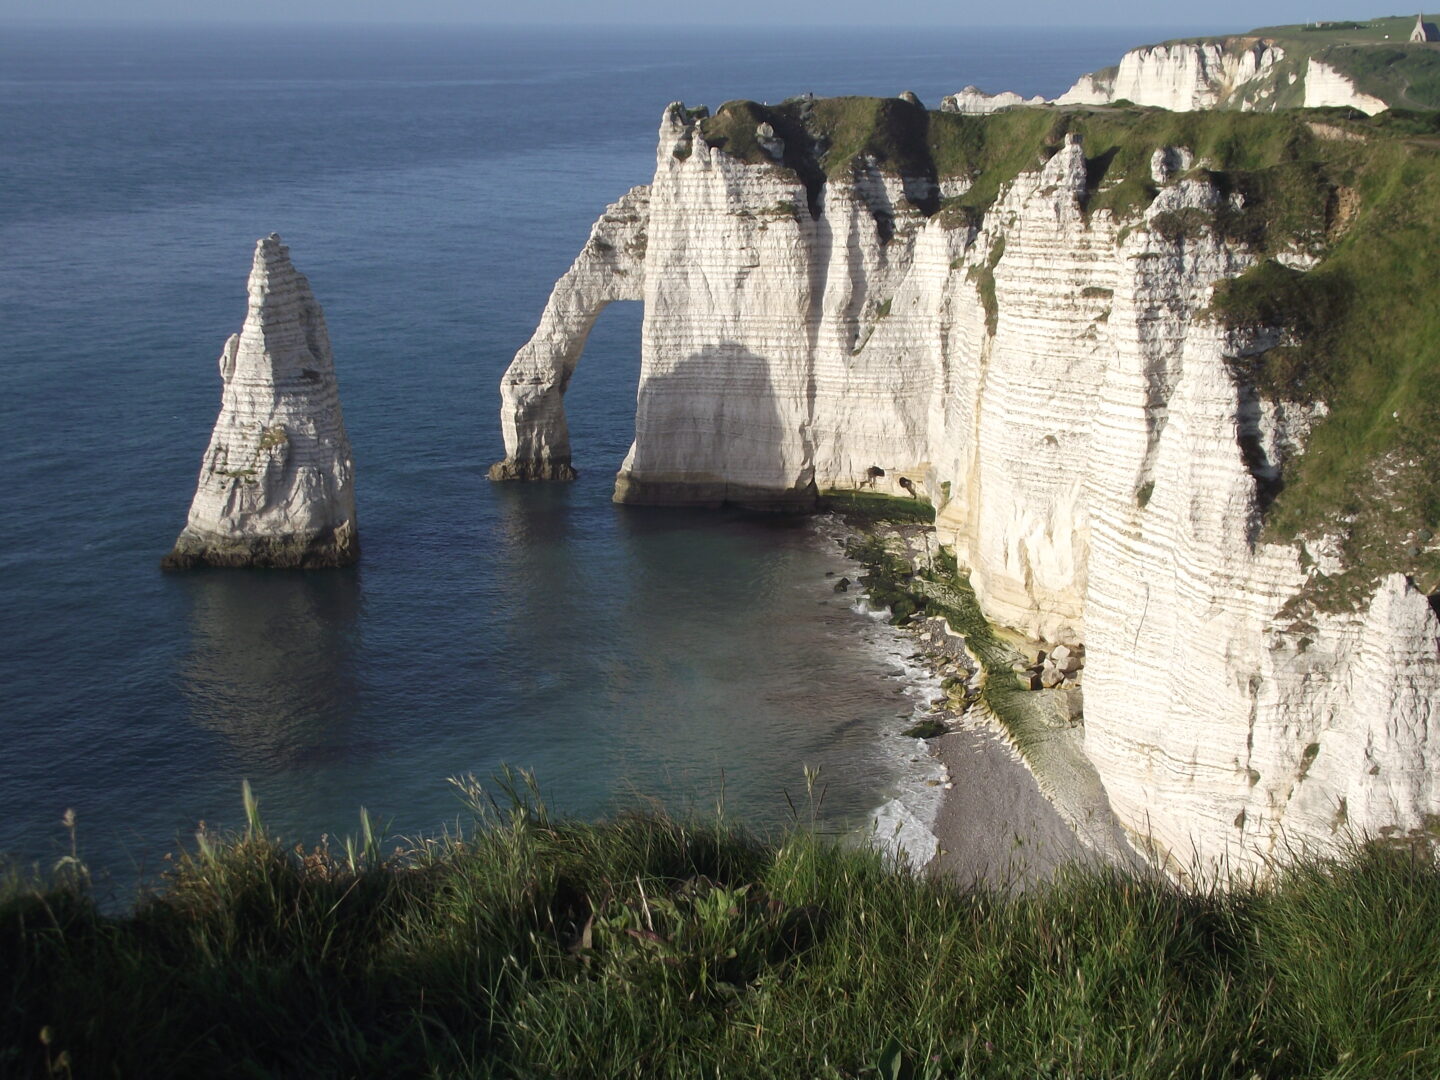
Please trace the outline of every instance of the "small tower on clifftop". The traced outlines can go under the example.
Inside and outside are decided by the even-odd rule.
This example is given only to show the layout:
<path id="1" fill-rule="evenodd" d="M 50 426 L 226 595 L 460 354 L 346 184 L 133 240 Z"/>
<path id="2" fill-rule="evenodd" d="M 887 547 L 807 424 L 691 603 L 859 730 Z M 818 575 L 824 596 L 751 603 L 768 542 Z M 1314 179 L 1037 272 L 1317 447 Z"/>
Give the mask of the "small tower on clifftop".
<path id="1" fill-rule="evenodd" d="M 1428 23 L 1423 20 L 1423 14 L 1417 14 L 1417 21 L 1409 39 L 1411 43 L 1424 43 L 1440 41 L 1440 29 L 1433 23 Z"/>

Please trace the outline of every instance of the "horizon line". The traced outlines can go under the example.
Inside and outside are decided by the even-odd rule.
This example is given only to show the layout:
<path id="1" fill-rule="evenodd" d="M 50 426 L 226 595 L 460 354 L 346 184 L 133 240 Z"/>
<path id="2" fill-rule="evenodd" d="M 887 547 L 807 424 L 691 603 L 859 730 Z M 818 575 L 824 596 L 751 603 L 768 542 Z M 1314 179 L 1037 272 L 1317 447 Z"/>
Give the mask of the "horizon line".
<path id="1" fill-rule="evenodd" d="M 872 33 L 969 29 L 1035 31 L 1033 26 L 1022 23 L 979 22 L 972 21 L 937 24 L 934 20 L 918 20 L 913 23 L 890 23 L 881 28 L 858 17 L 854 22 L 832 21 L 820 27 L 804 22 L 717 22 L 695 21 L 657 22 L 653 19 L 630 21 L 611 20 L 594 22 L 560 18 L 550 21 L 525 21 L 500 19 L 408 18 L 360 18 L 270 17 L 251 20 L 228 18 L 79 15 L 71 16 L 12 16 L 0 14 L 0 26 L 57 27 L 217 27 L 240 28 L 295 27 L 364 28 L 382 27 L 566 30 L 633 32 L 637 30 L 701 30 L 732 29 L 737 31 L 766 30 L 795 30 L 818 35 L 833 29 L 864 29 Z M 1125 22 L 1047 23 L 1046 30 L 1062 31 L 1199 28 L 1202 24 L 1175 22 Z M 1248 28 L 1216 32 L 1243 34 L 1254 28 Z"/>

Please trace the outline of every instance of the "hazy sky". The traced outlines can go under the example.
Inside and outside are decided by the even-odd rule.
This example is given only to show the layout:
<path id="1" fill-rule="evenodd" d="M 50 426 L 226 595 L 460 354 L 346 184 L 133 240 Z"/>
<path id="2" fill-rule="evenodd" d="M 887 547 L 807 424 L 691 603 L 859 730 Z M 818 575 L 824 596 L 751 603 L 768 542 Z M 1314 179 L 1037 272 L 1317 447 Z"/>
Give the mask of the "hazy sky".
<path id="1" fill-rule="evenodd" d="M 508 3 L 497 0 L 0 0 L 0 20 L 209 21 L 244 22 L 305 21 L 519 23 L 615 23 L 757 25 L 1029 25 L 1164 26 L 1191 25 L 1238 31 L 1257 26 L 1327 19 L 1362 18 L 1382 13 L 1331 0 L 1259 0 L 1213 0 L 1197 7 L 1137 0 L 1033 0 L 1015 5 L 990 0 L 826 0 L 820 3 L 777 3 L 773 0 L 724 0 L 718 3 L 697 3 L 680 0 L 517 0 Z"/>

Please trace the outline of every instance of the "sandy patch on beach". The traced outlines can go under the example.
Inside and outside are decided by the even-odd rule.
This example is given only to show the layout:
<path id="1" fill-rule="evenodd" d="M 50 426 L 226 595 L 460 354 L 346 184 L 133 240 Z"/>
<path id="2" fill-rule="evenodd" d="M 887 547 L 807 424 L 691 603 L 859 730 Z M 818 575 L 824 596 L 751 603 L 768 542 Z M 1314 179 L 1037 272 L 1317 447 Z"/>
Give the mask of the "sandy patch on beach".
<path id="1" fill-rule="evenodd" d="M 933 827 L 940 849 L 927 868 L 960 883 L 1023 888 L 1049 879 L 1059 866 L 1075 861 L 1096 861 L 1041 791 L 1035 778 L 1011 747 L 983 724 L 970 723 L 931 741 L 932 751 L 946 767 L 950 781 Z"/>

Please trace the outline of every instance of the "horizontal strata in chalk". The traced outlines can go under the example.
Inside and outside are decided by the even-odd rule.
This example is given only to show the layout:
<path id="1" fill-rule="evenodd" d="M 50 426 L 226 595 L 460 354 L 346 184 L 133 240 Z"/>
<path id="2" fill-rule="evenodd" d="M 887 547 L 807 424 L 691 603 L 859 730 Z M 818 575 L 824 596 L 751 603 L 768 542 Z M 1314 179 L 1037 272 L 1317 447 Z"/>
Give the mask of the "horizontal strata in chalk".
<path id="1" fill-rule="evenodd" d="M 274 234 L 257 243 L 248 285 L 249 306 L 242 330 L 228 339 L 218 363 L 223 384 L 221 409 L 203 460 L 186 526 L 163 565 L 173 570 L 196 566 L 322 567 L 353 563 L 358 556 L 351 450 L 344 427 L 329 340 L 323 316 L 306 279 L 293 268 L 287 249 Z"/>

